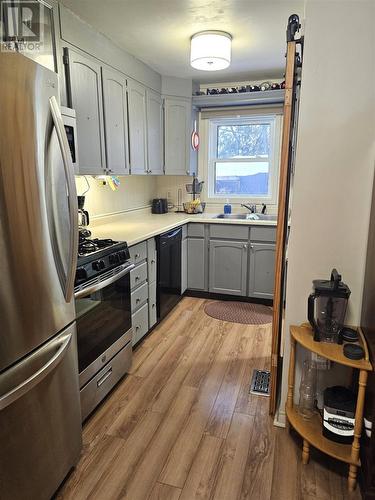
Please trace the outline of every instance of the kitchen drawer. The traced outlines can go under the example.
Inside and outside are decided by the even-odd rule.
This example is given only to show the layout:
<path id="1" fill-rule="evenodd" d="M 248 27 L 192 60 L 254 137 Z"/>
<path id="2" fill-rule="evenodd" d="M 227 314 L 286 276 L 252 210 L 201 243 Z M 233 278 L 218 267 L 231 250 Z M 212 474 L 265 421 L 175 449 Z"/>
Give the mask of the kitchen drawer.
<path id="1" fill-rule="evenodd" d="M 80 393 L 81 401 L 82 420 L 84 420 L 104 397 L 122 377 L 126 373 L 129 371 L 132 363 L 132 347 L 130 341 L 122 350 L 118 352 L 106 366 L 82 388 Z"/>
<path id="2" fill-rule="evenodd" d="M 189 237 L 204 237 L 205 235 L 205 225 L 201 223 L 190 223 L 189 222 L 187 231 Z"/>
<path id="3" fill-rule="evenodd" d="M 210 238 L 226 239 L 241 240 L 248 240 L 249 234 L 249 226 L 241 225 L 217 224 L 210 224 Z"/>
<path id="4" fill-rule="evenodd" d="M 132 342 L 134 346 L 148 331 L 148 303 L 146 303 L 135 313 L 132 316 L 133 340 Z"/>
<path id="5" fill-rule="evenodd" d="M 147 246 L 146 242 L 142 242 L 129 248 L 130 256 L 130 261 L 136 265 L 141 262 L 147 259 Z"/>
<path id="6" fill-rule="evenodd" d="M 156 300 L 157 300 L 156 296 L 157 292 L 157 286 L 156 282 L 149 284 L 149 328 L 150 328 L 156 324 L 157 320 L 157 304 Z"/>
<path id="7" fill-rule="evenodd" d="M 138 266 L 132 270 L 130 272 L 130 284 L 131 290 L 132 290 L 137 287 L 143 283 L 147 280 L 147 262 L 144 262 L 144 263 Z"/>
<path id="8" fill-rule="evenodd" d="M 275 242 L 276 240 L 276 227 L 258 227 L 252 226 L 250 230 L 250 240 L 253 241 L 258 241 L 263 242 L 261 241 L 270 242 Z"/>
<path id="9" fill-rule="evenodd" d="M 148 279 L 149 283 L 153 283 L 156 279 L 157 271 L 157 262 L 156 243 L 155 238 L 150 238 L 152 239 L 147 240 L 147 251 L 148 273 Z"/>
<path id="10" fill-rule="evenodd" d="M 131 307 L 132 313 L 133 313 L 148 300 L 148 283 L 146 282 L 141 286 L 134 290 L 131 294 Z"/>

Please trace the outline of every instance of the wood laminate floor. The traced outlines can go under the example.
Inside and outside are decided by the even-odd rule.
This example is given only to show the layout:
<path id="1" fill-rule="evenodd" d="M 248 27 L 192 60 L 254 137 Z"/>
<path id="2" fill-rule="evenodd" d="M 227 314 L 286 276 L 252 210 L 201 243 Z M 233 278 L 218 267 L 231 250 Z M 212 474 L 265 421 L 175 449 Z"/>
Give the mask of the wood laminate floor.
<path id="1" fill-rule="evenodd" d="M 96 499 L 101 500 L 121 499 L 134 500 L 229 500 L 360 499 L 358 490 L 351 495 L 347 493 L 346 467 L 314 451 L 309 465 L 303 466 L 301 462 L 301 442 L 295 434 L 273 426 L 272 420 L 268 415 L 268 398 L 248 394 L 253 368 L 268 368 L 271 338 L 271 327 L 234 324 L 213 319 L 204 313 L 205 300 L 186 297 L 136 350 L 131 372 L 115 389 L 85 424 L 83 434 L 84 445 L 81 460 L 58 494 L 60 500 Z"/>

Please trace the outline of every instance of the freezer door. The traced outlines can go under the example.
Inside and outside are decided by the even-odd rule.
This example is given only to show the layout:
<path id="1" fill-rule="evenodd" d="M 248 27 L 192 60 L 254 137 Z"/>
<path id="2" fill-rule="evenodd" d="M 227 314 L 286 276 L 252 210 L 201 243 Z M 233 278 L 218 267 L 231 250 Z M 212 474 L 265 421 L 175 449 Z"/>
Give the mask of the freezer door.
<path id="1" fill-rule="evenodd" d="M 0 375 L 0 499 L 5 500 L 23 499 L 32 500 L 43 500 L 51 497 L 69 471 L 78 461 L 82 444 L 81 437 L 81 423 L 76 342 L 76 326 L 72 325 L 25 359 Z"/>
<path id="2" fill-rule="evenodd" d="M 73 322 L 75 315 L 72 299 L 78 242 L 77 205 L 73 171 L 68 144 L 57 102 L 58 90 L 57 75 L 20 54 L 0 52 L 0 257 L 0 372 L 13 364 Z"/>

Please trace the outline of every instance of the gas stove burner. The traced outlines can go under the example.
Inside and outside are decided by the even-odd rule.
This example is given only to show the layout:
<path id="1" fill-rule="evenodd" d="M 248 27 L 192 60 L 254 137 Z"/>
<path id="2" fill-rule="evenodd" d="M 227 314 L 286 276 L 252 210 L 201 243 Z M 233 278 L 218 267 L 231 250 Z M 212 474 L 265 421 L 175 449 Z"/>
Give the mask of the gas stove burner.
<path id="1" fill-rule="evenodd" d="M 117 244 L 118 242 L 111 239 L 103 239 L 95 238 L 91 240 L 86 238 L 82 238 L 84 239 L 80 239 L 78 252 L 79 256 L 84 256 L 112 246 Z"/>
<path id="2" fill-rule="evenodd" d="M 82 255 L 94 252 L 98 249 L 96 246 L 92 241 L 88 240 L 85 240 L 79 244 L 79 254 L 83 254 Z"/>
<path id="3" fill-rule="evenodd" d="M 112 245 L 118 243 L 110 239 L 100 239 L 96 238 L 92 240 L 91 241 L 99 248 L 105 248 Z"/>

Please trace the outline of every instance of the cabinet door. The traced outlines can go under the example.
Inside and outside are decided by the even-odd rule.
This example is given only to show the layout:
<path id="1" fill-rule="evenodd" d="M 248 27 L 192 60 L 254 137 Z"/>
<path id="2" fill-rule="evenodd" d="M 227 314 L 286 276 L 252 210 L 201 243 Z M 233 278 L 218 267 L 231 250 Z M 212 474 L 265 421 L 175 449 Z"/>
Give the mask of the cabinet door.
<path id="1" fill-rule="evenodd" d="M 128 80 L 128 102 L 129 124 L 130 165 L 131 174 L 147 174 L 147 150 L 146 139 L 147 135 L 146 122 L 146 90 L 144 86 L 132 80 Z"/>
<path id="2" fill-rule="evenodd" d="M 188 268 L 187 258 L 188 246 L 188 242 L 187 238 L 186 238 L 182 240 L 181 245 L 181 293 L 183 294 L 186 290 L 188 287 L 188 281 L 187 279 L 188 275 L 188 271 L 187 266 Z"/>
<path id="3" fill-rule="evenodd" d="M 148 275 L 148 281 L 150 284 L 154 282 L 156 282 L 157 274 L 157 255 L 155 238 L 151 238 L 147 240 L 147 253 Z"/>
<path id="4" fill-rule="evenodd" d="M 100 65 L 92 58 L 80 54 L 70 49 L 66 49 L 64 54 L 68 55 L 67 62 L 69 66 L 69 73 L 70 80 L 69 84 L 70 104 L 76 110 L 77 132 L 77 137 L 79 156 L 79 172 L 82 174 L 103 174 L 106 168 L 105 159 L 102 96 L 101 69 Z"/>
<path id="5" fill-rule="evenodd" d="M 147 170 L 149 174 L 160 175 L 164 174 L 163 161 L 163 146 L 162 133 L 163 129 L 162 100 L 160 95 L 150 90 L 147 90 L 147 157 L 148 161 Z"/>
<path id="6" fill-rule="evenodd" d="M 246 295 L 247 271 L 247 257 L 248 247 L 247 243 L 235 241 L 210 240 L 209 253 L 209 291 L 213 293 L 229 294 L 242 296 Z"/>
<path id="7" fill-rule="evenodd" d="M 255 243 L 250 244 L 250 258 L 249 281 L 249 297 L 273 299 L 275 260 L 275 244 Z"/>
<path id="8" fill-rule="evenodd" d="M 174 175 L 189 175 L 190 171 L 189 165 L 190 141 L 191 103 L 187 100 L 166 97 L 164 102 L 165 116 L 165 174 Z"/>
<path id="9" fill-rule="evenodd" d="M 102 68 L 103 101 L 104 105 L 104 117 L 106 148 L 106 162 L 108 172 L 120 175 L 125 175 L 129 173 L 128 164 L 128 135 L 127 112 L 126 79 L 119 73 L 107 68 Z"/>
<path id="10" fill-rule="evenodd" d="M 149 285 L 149 328 L 151 328 L 156 324 L 157 320 L 157 283 L 155 282 L 150 284 Z"/>
<path id="11" fill-rule="evenodd" d="M 187 281 L 189 289 L 202 290 L 207 290 L 205 277 L 206 273 L 206 240 L 203 238 L 188 238 L 187 249 Z"/>

